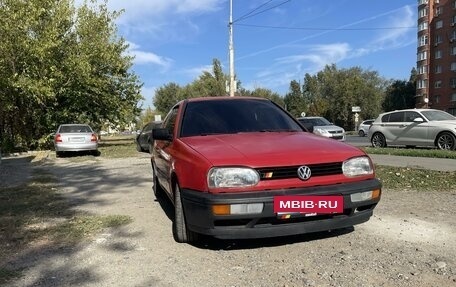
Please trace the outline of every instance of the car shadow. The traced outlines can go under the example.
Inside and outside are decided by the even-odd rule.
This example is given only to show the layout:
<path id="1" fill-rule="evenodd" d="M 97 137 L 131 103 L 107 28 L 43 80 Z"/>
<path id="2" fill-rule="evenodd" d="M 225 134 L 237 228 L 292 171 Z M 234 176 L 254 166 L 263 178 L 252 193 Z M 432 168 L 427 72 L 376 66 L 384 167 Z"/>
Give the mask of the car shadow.
<path id="1" fill-rule="evenodd" d="M 199 235 L 198 241 L 191 244 L 195 247 L 200 249 L 217 250 L 232 250 L 255 249 L 265 247 L 272 247 L 307 242 L 341 236 L 348 234 L 354 231 L 354 226 L 350 227 L 327 231 L 310 233 L 306 234 L 286 236 L 266 238 L 256 239 L 228 240 L 220 239 L 204 235 Z M 174 219 L 174 208 L 171 200 L 164 195 L 155 199 L 166 214 L 167 218 L 172 222 Z"/>
<path id="2" fill-rule="evenodd" d="M 232 250 L 237 250 L 254 249 L 266 247 L 273 247 L 280 246 L 326 239 L 345 235 L 354 231 L 354 226 L 335 230 L 296 235 L 256 239 L 227 240 L 219 239 L 208 236 L 201 236 L 199 240 L 192 245 L 197 248 L 201 249 L 216 250 L 223 250 L 227 251 Z"/>

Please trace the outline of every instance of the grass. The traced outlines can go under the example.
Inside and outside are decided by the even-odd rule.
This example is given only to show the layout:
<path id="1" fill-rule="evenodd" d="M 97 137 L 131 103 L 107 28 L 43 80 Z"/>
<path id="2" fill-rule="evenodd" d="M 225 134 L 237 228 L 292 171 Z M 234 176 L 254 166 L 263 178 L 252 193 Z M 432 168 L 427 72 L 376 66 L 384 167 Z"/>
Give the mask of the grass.
<path id="1" fill-rule="evenodd" d="M 382 154 L 398 156 L 422 157 L 441 158 L 456 159 L 456 151 L 441 150 L 437 149 L 413 148 L 403 148 L 395 147 L 381 148 L 365 147 L 361 149 L 363 149 L 366 153 L 371 154 Z"/>
<path id="2" fill-rule="evenodd" d="M 426 191 L 430 190 L 435 191 L 452 191 L 456 185 L 456 172 L 446 172 L 418 169 L 394 167 L 382 166 L 376 166 L 376 175 L 383 184 L 383 188 L 390 189 L 402 189 L 409 190 Z"/>
<path id="3" fill-rule="evenodd" d="M 0 188 L 0 285 L 10 280 L 21 276 L 21 271 L 10 267 L 8 263 L 14 258 L 15 254 L 37 245 L 42 246 L 55 247 L 75 244 L 91 237 L 106 228 L 118 227 L 129 223 L 133 220 L 129 216 L 119 215 L 93 215 L 75 211 L 65 198 L 58 191 L 55 178 L 51 174 L 42 173 L 34 175 L 34 179 L 26 185 L 14 188 Z"/>
<path id="4" fill-rule="evenodd" d="M 103 137 L 99 146 L 99 150 L 102 157 L 111 158 L 116 158 L 129 157 L 138 155 L 136 148 L 135 140 L 134 136 L 109 136 Z"/>

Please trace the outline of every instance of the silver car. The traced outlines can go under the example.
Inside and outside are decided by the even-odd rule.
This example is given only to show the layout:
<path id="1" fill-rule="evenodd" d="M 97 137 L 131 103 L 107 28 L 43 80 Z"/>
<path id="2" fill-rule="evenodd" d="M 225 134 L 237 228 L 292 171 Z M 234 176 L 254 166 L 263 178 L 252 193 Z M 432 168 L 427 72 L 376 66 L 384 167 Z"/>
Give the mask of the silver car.
<path id="1" fill-rule="evenodd" d="M 444 150 L 454 150 L 456 146 L 456 118 L 450 114 L 440 110 L 430 109 L 408 109 L 382 113 L 374 122 L 369 130 L 368 137 L 373 147 L 385 147 L 388 145 L 434 147 Z"/>
<path id="2" fill-rule="evenodd" d="M 368 120 L 365 120 L 360 123 L 358 130 L 358 135 L 361 137 L 363 137 L 367 135 L 370 128 L 372 124 L 375 120 L 376 119 L 372 119 Z"/>
<path id="3" fill-rule="evenodd" d="M 306 128 L 311 132 L 315 134 L 329 138 L 334 139 L 341 141 L 345 141 L 345 130 L 341 127 L 337 126 L 333 124 L 323 117 L 301 117 L 296 119 Z"/>
<path id="4" fill-rule="evenodd" d="M 71 152 L 88 151 L 95 155 L 98 155 L 98 136 L 89 125 L 85 124 L 61 124 L 57 130 L 54 139 L 54 145 L 57 157 L 61 156 L 65 152 Z"/>

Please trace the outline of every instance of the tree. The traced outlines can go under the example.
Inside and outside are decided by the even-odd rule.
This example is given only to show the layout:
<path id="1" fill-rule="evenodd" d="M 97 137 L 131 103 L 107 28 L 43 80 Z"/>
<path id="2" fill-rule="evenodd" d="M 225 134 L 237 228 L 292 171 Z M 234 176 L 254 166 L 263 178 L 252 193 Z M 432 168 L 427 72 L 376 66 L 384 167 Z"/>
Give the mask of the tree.
<path id="1" fill-rule="evenodd" d="M 176 103 L 185 98 L 183 90 L 178 84 L 174 83 L 169 83 L 161 87 L 156 90 L 155 95 L 153 102 L 157 110 L 161 112 L 166 114 Z"/>
<path id="2" fill-rule="evenodd" d="M 293 116 L 298 117 L 300 116 L 302 112 L 307 112 L 306 109 L 306 104 L 304 100 L 303 95 L 300 84 L 297 81 L 293 80 L 290 83 L 289 93 L 286 94 L 284 99 L 284 103 L 288 112 L 290 112 Z"/>
<path id="3" fill-rule="evenodd" d="M 401 110 L 399 109 L 415 108 L 415 97 L 416 91 L 414 82 L 397 80 L 391 83 L 387 88 L 386 95 L 382 107 L 384 111 Z"/>
<path id="4" fill-rule="evenodd" d="M 354 118 L 350 107 L 357 106 L 361 107 L 360 118 L 369 118 L 378 115 L 381 110 L 381 103 L 384 96 L 384 88 L 386 81 L 379 76 L 377 72 L 365 71 L 359 67 L 354 67 L 347 69 L 339 69 L 334 65 L 329 65 L 315 75 L 306 74 L 304 80 L 302 92 L 306 109 L 308 115 L 323 116 L 336 123 L 347 128 L 352 128 L 354 125 Z M 296 82 L 292 84 L 296 87 Z"/>
<path id="5" fill-rule="evenodd" d="M 125 54 L 128 46 L 123 38 L 118 37 L 114 21 L 121 13 L 108 11 L 106 3 L 99 4 L 95 1 L 85 1 L 77 10 L 71 0 L 0 0 L 0 96 L 0 134 L 3 148 L 10 149 L 14 146 L 21 145 L 28 149 L 36 147 L 40 139 L 53 131 L 61 123 L 80 122 L 89 123 L 96 128 L 107 122 L 118 124 L 132 121 L 140 112 L 137 105 L 141 97 L 140 92 L 141 84 L 137 76 L 130 71 L 133 58 Z"/>

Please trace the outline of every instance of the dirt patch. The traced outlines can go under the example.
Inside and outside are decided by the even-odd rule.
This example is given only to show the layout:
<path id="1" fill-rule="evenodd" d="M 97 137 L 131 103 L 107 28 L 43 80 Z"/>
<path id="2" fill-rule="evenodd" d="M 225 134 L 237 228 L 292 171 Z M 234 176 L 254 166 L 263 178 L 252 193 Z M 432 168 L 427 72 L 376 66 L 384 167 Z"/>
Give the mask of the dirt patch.
<path id="1" fill-rule="evenodd" d="M 134 157 L 119 159 L 107 159 L 100 157 L 95 161 L 73 161 L 69 158 L 49 159 L 37 167 L 55 175 L 63 194 L 77 209 L 98 214 L 121 214 L 133 218 L 133 222 L 119 229 L 106 229 L 93 239 L 76 245 L 63 248 L 36 248 L 19 254 L 11 260 L 9 267 L 24 268 L 24 277 L 12 282 L 7 286 L 256 286 L 455 286 L 456 282 L 456 216 L 453 210 L 456 205 L 456 195 L 453 191 L 443 192 L 425 192 L 384 190 L 382 199 L 370 221 L 353 228 L 298 236 L 258 240 L 238 240 L 226 241 L 206 238 L 197 245 L 179 244 L 173 240 L 171 228 L 172 208 L 167 200 L 156 201 L 153 195 L 150 162 L 148 154 L 139 154 Z"/>

